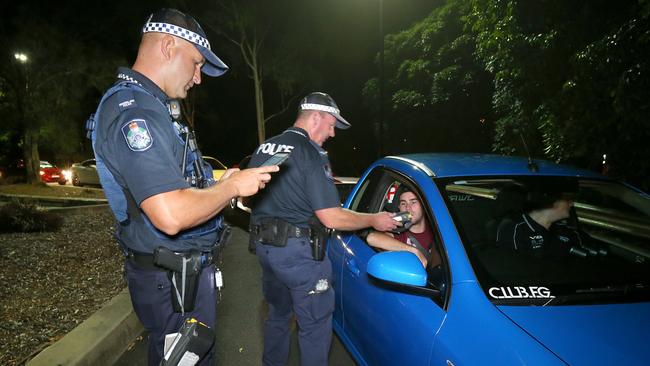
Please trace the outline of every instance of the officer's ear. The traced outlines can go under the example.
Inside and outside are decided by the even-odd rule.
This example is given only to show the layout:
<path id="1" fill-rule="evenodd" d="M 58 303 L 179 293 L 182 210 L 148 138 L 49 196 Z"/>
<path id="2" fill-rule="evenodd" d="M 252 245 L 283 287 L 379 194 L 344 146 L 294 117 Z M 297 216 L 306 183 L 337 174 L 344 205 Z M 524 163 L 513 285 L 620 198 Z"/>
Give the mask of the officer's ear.
<path id="1" fill-rule="evenodd" d="M 310 111 L 310 113 L 308 117 L 308 124 L 310 127 L 311 128 L 316 128 L 321 119 L 321 117 L 318 111 Z"/>
<path id="2" fill-rule="evenodd" d="M 162 38 L 160 43 L 160 47 L 161 53 L 163 57 L 166 61 L 170 61 L 173 57 L 176 51 L 175 46 L 176 48 L 176 40 L 173 36 L 165 34 Z"/>

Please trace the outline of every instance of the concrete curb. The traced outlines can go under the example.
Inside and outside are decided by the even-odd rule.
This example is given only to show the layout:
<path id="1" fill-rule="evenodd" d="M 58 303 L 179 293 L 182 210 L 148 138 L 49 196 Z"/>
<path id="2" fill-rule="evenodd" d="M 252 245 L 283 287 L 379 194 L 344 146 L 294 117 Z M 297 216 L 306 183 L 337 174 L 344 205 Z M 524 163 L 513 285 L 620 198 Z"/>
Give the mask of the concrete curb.
<path id="1" fill-rule="evenodd" d="M 107 204 L 107 199 L 97 198 L 71 197 L 49 196 L 27 195 L 14 194 L 10 194 L 0 193 L 0 198 L 10 199 L 12 198 L 23 199 L 27 199 L 41 201 L 59 202 L 72 201 L 89 202 L 103 203 Z"/>
<path id="2" fill-rule="evenodd" d="M 102 308 L 76 327 L 61 339 L 41 352 L 25 365 L 32 366 L 73 365 L 77 366 L 86 365 L 110 365 L 115 363 L 135 338 L 145 330 L 133 310 L 128 289 L 125 288 L 122 292 L 107 302 Z"/>

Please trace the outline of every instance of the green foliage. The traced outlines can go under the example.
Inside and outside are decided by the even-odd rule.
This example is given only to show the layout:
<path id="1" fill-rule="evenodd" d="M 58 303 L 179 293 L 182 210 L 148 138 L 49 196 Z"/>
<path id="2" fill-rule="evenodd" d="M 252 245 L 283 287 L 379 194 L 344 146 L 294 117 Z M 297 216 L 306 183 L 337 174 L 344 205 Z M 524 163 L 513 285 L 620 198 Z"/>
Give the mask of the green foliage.
<path id="1" fill-rule="evenodd" d="M 470 150 L 463 143 L 463 136 L 471 138 L 493 136 L 491 149 L 499 153 L 526 155 L 576 163 L 598 170 L 602 154 L 607 154 L 611 173 L 645 187 L 650 186 L 650 151 L 645 145 L 650 138 L 647 120 L 650 108 L 650 81 L 647 55 L 650 48 L 650 0 L 614 2 L 603 0 L 585 1 L 542 0 L 528 1 L 506 0 L 447 0 L 424 19 L 408 29 L 385 37 L 385 88 L 390 108 L 387 119 L 392 122 L 393 135 L 415 136 L 430 150 Z M 369 104 L 379 104 L 379 79 L 373 78 L 366 83 L 363 94 Z"/>
<path id="2" fill-rule="evenodd" d="M 4 205 L 0 206 L 0 232 L 31 232 L 56 231 L 60 229 L 63 223 L 63 219 L 60 215 L 50 212 L 40 210 L 37 206 L 29 202 L 13 201 Z"/>
<path id="3" fill-rule="evenodd" d="M 492 89 L 488 74 L 475 59 L 475 42 L 473 36 L 465 33 L 463 19 L 469 11 L 468 3 L 463 1 L 447 1 L 409 29 L 385 37 L 385 84 L 386 96 L 383 104 L 388 107 L 384 117 L 388 122 L 389 135 L 395 137 L 386 143 L 390 152 L 410 152 L 413 146 L 427 146 L 436 151 L 481 151 L 489 148 L 490 134 L 478 121 L 492 118 L 489 97 Z M 367 104 L 375 107 L 379 102 L 379 79 L 373 78 L 364 85 L 363 94 Z M 440 128 L 444 129 L 445 133 L 440 133 Z"/>
<path id="4" fill-rule="evenodd" d="M 650 35 L 649 6 L 647 1 L 626 1 L 619 3 L 604 1 L 540 1 L 530 2 L 487 0 L 473 0 L 471 14 L 467 18 L 467 26 L 476 36 L 476 54 L 486 70 L 493 74 L 494 90 L 491 102 L 496 113 L 494 150 L 506 153 L 524 153 L 524 147 L 520 134 L 525 137 L 532 154 L 560 161 L 578 161 L 595 168 L 604 152 L 608 155 L 613 173 L 637 182 L 650 175 L 650 151 L 644 146 L 650 135 L 645 127 L 650 102 L 646 95 L 650 83 L 647 58 Z"/>

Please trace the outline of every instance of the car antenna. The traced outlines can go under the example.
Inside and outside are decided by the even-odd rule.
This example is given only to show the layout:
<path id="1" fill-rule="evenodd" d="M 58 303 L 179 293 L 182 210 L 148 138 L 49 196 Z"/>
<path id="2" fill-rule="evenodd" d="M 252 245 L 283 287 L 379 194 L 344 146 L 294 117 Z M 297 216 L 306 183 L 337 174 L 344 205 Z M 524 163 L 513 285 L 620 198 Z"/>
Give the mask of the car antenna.
<path id="1" fill-rule="evenodd" d="M 521 139 L 527 155 L 528 161 L 527 166 L 529 170 L 533 173 L 537 173 L 539 170 L 538 164 L 533 161 L 529 150 L 526 142 L 524 138 L 523 134 L 520 129 L 519 134 L 519 135 Z"/>

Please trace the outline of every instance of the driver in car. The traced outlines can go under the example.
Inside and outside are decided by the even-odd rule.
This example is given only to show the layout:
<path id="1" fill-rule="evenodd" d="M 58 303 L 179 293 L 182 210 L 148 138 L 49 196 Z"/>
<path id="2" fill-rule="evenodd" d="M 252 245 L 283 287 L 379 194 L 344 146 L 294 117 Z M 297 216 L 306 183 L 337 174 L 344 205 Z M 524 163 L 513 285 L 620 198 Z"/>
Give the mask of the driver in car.
<path id="1" fill-rule="evenodd" d="M 434 235 L 425 217 L 423 208 L 417 195 L 404 185 L 400 187 L 401 192 L 399 195 L 399 212 L 409 212 L 411 217 L 410 224 L 406 223 L 403 227 L 408 229 L 398 233 L 386 232 L 370 231 L 366 238 L 367 243 L 372 246 L 383 250 L 394 251 L 408 251 L 416 255 L 425 268 L 428 262 L 435 267 L 441 263 L 439 255 L 435 249 L 431 250 L 434 240 Z"/>

